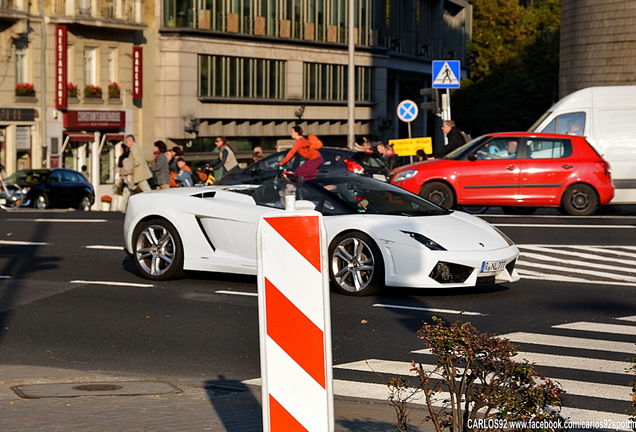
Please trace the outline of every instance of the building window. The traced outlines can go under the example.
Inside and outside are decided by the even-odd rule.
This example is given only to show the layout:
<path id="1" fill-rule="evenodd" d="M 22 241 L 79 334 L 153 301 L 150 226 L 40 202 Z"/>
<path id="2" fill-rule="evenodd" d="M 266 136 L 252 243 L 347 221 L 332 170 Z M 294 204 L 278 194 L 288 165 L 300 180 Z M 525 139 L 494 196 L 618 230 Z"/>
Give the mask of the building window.
<path id="1" fill-rule="evenodd" d="M 84 75 L 85 85 L 98 85 L 98 78 L 97 73 L 98 69 L 97 62 L 97 48 L 91 47 L 86 47 L 84 53 Z"/>
<path id="2" fill-rule="evenodd" d="M 117 48 L 112 47 L 108 49 L 108 82 L 118 82 L 117 75 Z"/>
<path id="3" fill-rule="evenodd" d="M 285 61 L 264 59 L 209 55 L 199 55 L 199 97 L 216 97 L 262 99 L 285 99 L 286 67 Z"/>
<path id="4" fill-rule="evenodd" d="M 16 48 L 15 55 L 16 61 L 15 66 L 16 68 L 15 73 L 16 83 L 22 83 L 29 82 L 28 71 L 27 52 L 27 48 Z"/>
<path id="5" fill-rule="evenodd" d="M 303 68 L 303 98 L 307 100 L 340 101 L 346 101 L 348 90 L 348 78 L 347 74 L 348 68 L 346 65 L 315 63 L 304 63 Z M 355 100 L 361 102 L 370 102 L 372 99 L 372 69 L 368 67 L 357 66 L 355 69 L 356 76 L 356 80 Z"/>
<path id="6" fill-rule="evenodd" d="M 347 0 L 236 0 L 232 1 L 212 0 L 163 0 L 163 23 L 164 27 L 191 28 L 255 35 L 339 43 L 346 43 L 348 35 L 347 26 Z M 370 46 L 377 43 L 376 31 L 373 27 L 374 7 L 378 2 L 371 0 L 355 0 L 355 22 L 357 39 L 356 44 Z"/>

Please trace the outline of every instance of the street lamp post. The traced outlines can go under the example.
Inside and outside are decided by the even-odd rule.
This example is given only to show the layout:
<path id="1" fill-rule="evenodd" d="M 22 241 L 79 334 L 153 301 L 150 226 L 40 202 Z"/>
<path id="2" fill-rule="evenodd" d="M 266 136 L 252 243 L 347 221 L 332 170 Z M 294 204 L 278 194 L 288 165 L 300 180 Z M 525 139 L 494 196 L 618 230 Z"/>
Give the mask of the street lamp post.
<path id="1" fill-rule="evenodd" d="M 354 27 L 355 23 L 354 10 L 354 0 L 349 0 L 348 5 L 348 81 L 347 104 L 347 112 L 348 118 L 347 122 L 348 128 L 347 127 L 348 134 L 347 147 L 353 148 L 355 140 L 355 63 L 354 56 L 355 52 L 354 37 Z"/>

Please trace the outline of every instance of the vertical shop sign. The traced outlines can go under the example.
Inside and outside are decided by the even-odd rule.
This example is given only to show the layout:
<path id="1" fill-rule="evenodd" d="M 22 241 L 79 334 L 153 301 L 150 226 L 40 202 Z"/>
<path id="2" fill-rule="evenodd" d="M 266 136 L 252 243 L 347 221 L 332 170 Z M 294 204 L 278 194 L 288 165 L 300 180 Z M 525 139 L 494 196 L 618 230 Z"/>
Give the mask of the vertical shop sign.
<path id="1" fill-rule="evenodd" d="M 55 92 L 56 108 L 64 111 L 67 107 L 67 44 L 67 25 L 56 25 L 55 40 Z"/>
<path id="2" fill-rule="evenodd" d="M 143 64 L 142 47 L 138 46 L 133 46 L 133 78 L 132 76 L 133 83 L 133 98 L 137 99 L 141 99 L 143 95 Z"/>

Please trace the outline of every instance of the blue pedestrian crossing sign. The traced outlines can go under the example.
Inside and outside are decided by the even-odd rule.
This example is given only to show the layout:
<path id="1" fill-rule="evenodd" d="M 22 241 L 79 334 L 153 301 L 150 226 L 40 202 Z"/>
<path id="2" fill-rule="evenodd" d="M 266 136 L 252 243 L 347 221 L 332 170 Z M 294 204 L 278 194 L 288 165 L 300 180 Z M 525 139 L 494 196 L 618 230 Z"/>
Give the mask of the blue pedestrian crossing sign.
<path id="1" fill-rule="evenodd" d="M 399 103 L 397 110 L 397 115 L 400 120 L 404 122 L 412 122 L 417 118 L 419 110 L 417 104 L 410 100 L 404 100 Z"/>
<path id="2" fill-rule="evenodd" d="M 460 60 L 436 60 L 432 62 L 432 78 L 433 76 L 432 88 L 445 89 L 460 88 Z"/>

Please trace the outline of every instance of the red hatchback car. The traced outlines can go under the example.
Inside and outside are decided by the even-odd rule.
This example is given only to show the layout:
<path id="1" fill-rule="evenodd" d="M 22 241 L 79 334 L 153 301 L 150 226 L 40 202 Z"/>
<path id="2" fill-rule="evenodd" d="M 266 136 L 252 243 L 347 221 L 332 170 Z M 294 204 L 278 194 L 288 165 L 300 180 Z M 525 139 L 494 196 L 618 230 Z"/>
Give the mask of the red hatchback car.
<path id="1" fill-rule="evenodd" d="M 418 194 L 446 208 L 458 206 L 501 206 L 507 214 L 530 214 L 538 207 L 558 207 L 562 212 L 572 215 L 588 215 L 594 212 L 598 206 L 608 204 L 614 195 L 610 166 L 591 146 L 584 137 L 565 135 L 520 132 L 516 133 L 495 133 L 478 137 L 444 157 L 399 167 L 392 172 L 391 183 Z"/>

